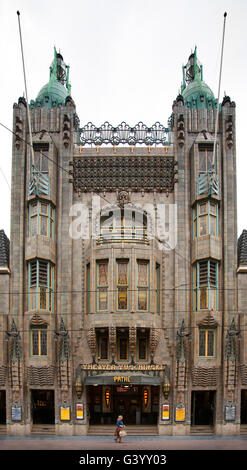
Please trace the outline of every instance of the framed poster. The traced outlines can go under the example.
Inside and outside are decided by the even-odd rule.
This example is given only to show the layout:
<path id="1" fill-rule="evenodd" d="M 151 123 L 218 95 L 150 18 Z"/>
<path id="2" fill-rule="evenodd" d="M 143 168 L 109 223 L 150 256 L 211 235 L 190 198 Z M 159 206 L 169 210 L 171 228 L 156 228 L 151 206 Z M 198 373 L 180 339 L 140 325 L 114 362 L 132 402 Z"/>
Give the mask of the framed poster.
<path id="1" fill-rule="evenodd" d="M 22 411 L 22 407 L 19 405 L 12 405 L 11 412 L 12 417 L 12 421 L 21 421 Z"/>
<path id="2" fill-rule="evenodd" d="M 70 406 L 61 406 L 60 409 L 60 420 L 63 421 L 70 421 Z"/>
<path id="3" fill-rule="evenodd" d="M 184 421 L 185 419 L 185 408 L 184 404 L 180 404 L 176 406 L 176 411 L 175 420 L 178 422 Z"/>
<path id="4" fill-rule="evenodd" d="M 228 421 L 235 421 L 236 415 L 236 408 L 235 404 L 227 404 L 225 408 L 225 420 Z"/>
<path id="5" fill-rule="evenodd" d="M 84 406 L 81 402 L 81 404 L 76 404 L 76 419 L 81 420 L 85 419 L 84 418 Z"/>
<path id="6" fill-rule="evenodd" d="M 162 404 L 162 408 L 161 419 L 164 420 L 169 420 L 170 418 L 170 411 L 169 406 L 171 405 L 167 404 Z"/>

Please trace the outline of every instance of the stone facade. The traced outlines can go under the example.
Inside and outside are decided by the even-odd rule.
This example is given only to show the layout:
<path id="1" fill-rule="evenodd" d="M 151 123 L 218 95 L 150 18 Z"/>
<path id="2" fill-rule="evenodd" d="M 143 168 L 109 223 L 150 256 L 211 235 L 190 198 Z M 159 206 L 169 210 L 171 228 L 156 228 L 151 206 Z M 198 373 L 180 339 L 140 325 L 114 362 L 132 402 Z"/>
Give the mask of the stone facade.
<path id="1" fill-rule="evenodd" d="M 1 295 L 0 362 L 1 423 L 9 434 L 29 434 L 37 424 L 51 424 L 59 435 L 87 434 L 89 425 L 114 422 L 116 413 L 124 409 L 131 424 L 156 424 L 160 434 L 188 435 L 198 426 L 210 426 L 215 434 L 239 434 L 247 422 L 247 380 L 245 319 L 247 276 L 247 257 L 245 253 L 245 233 L 237 240 L 235 105 L 228 96 L 220 103 L 216 151 L 214 159 L 214 140 L 217 104 L 211 91 L 202 80 L 195 50 L 184 71 L 186 79 L 179 95 L 173 103 L 168 138 L 162 143 L 151 128 L 141 128 L 142 144 L 138 143 L 138 128 L 124 129 L 129 138 L 118 128 L 98 128 L 90 137 L 95 143 L 88 147 L 89 136 L 84 131 L 84 142 L 80 141 L 79 122 L 74 101 L 66 91 L 57 100 L 45 89 L 30 106 L 33 146 L 31 154 L 25 100 L 21 97 L 13 110 L 13 140 L 10 260 L 4 256 L 8 251 L 5 238 L 0 268 Z M 64 75 L 54 75 L 54 70 L 66 69 L 60 54 L 54 55 L 58 68 L 52 67 L 50 80 L 54 91 L 65 85 Z M 108 146 L 103 144 L 110 131 L 112 140 Z M 124 387 L 129 400 L 123 405 Z M 103 145 L 98 145 L 100 135 Z"/>

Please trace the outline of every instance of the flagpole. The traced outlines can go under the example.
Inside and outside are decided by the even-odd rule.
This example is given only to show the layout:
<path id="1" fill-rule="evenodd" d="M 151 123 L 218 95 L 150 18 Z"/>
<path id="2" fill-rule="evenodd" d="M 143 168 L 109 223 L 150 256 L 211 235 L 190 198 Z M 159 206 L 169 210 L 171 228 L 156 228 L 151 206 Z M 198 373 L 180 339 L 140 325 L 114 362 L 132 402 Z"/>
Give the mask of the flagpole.
<path id="1" fill-rule="evenodd" d="M 20 13 L 21 12 L 17 11 L 19 30 L 20 40 L 22 59 L 23 71 L 24 79 L 25 93 L 26 97 L 27 113 L 28 124 L 30 141 L 30 170 L 31 172 L 34 161 L 34 155 L 33 146 L 32 135 L 31 122 L 30 118 L 29 105 L 27 89 L 27 85 L 25 67 L 24 56 L 22 40 L 21 26 L 20 21 Z"/>
<path id="2" fill-rule="evenodd" d="M 218 91 L 217 110 L 216 114 L 215 131 L 214 141 L 213 152 L 212 169 L 215 170 L 215 157 L 216 153 L 217 137 L 218 126 L 219 116 L 219 108 L 220 92 L 221 82 L 222 70 L 223 58 L 224 44 L 225 34 L 225 30 L 226 18 L 227 14 L 225 11 L 224 16 L 223 28 L 222 43 L 221 51 L 220 70 L 219 76 Z"/>

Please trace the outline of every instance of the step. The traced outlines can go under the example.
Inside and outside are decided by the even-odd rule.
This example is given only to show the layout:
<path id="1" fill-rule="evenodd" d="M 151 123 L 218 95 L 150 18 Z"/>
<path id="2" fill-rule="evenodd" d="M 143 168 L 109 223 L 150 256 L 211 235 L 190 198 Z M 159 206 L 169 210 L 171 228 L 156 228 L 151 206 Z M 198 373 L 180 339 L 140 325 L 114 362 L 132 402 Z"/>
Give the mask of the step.
<path id="1" fill-rule="evenodd" d="M 240 425 L 240 434 L 243 435 L 247 435 L 247 424 L 244 424 Z"/>
<path id="2" fill-rule="evenodd" d="M 139 435 L 137 436 L 146 435 L 144 436 L 153 435 L 158 435 L 158 430 L 157 426 L 139 425 L 130 425 L 125 427 L 125 429 L 128 435 Z M 114 434 L 116 427 L 115 425 L 89 425 L 88 435 L 114 435 Z"/>
<path id="3" fill-rule="evenodd" d="M 191 434 L 202 435 L 214 434 L 215 432 L 214 426 L 198 425 L 194 425 L 196 426 L 191 426 L 190 431 Z"/>
<path id="4" fill-rule="evenodd" d="M 2 435 L 7 433 L 7 429 L 6 425 L 0 425 L 0 434 Z"/>
<path id="5" fill-rule="evenodd" d="M 55 433 L 55 425 L 48 425 L 36 424 L 38 425 L 33 425 L 32 428 L 31 433 L 34 434 L 39 434 L 54 435 Z"/>

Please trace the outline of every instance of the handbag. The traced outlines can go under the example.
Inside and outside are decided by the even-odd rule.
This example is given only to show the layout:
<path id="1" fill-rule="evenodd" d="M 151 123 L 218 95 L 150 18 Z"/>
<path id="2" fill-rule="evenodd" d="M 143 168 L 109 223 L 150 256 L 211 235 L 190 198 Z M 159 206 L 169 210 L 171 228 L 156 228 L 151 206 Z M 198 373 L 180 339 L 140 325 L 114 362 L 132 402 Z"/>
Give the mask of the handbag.
<path id="1" fill-rule="evenodd" d="M 123 429 L 119 431 L 120 438 L 121 437 L 125 437 L 127 434 L 127 432 Z"/>

